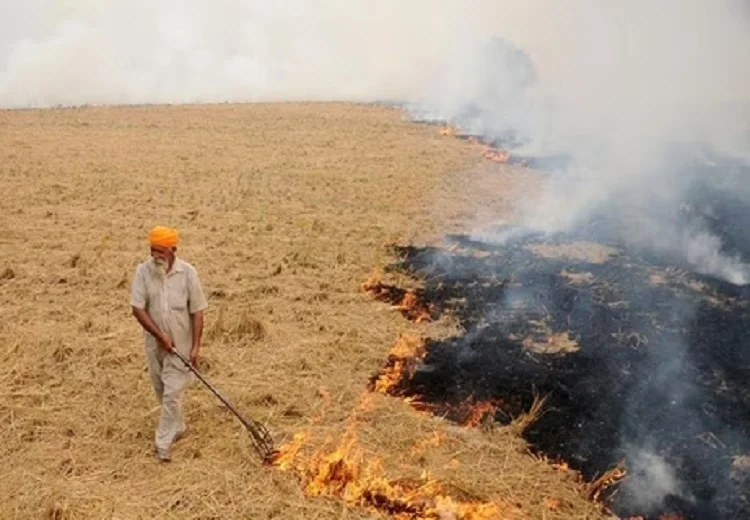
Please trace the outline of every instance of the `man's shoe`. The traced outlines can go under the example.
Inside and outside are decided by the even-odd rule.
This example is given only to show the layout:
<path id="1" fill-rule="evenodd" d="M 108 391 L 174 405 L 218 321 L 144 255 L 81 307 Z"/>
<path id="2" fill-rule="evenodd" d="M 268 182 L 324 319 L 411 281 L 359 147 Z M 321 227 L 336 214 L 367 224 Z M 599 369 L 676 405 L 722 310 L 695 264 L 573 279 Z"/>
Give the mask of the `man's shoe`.
<path id="1" fill-rule="evenodd" d="M 158 449 L 157 447 L 156 454 L 158 459 L 162 462 L 170 462 L 171 460 L 171 456 L 168 450 Z"/>

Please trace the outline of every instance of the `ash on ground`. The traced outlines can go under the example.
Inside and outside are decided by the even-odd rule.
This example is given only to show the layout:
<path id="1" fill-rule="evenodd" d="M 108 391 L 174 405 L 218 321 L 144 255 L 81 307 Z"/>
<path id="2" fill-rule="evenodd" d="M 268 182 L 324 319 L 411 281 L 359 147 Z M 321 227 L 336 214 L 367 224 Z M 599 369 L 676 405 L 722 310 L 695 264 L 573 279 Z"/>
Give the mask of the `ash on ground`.
<path id="1" fill-rule="evenodd" d="M 750 454 L 750 288 L 724 282 L 618 249 L 617 244 L 586 243 L 563 236 L 545 237 L 510 229 L 502 246 L 461 235 L 449 237 L 445 247 L 393 247 L 399 259 L 391 268 L 424 280 L 426 304 L 457 317 L 466 333 L 461 336 L 428 343 L 426 356 L 414 375 L 391 391 L 401 396 L 417 396 L 425 403 L 459 404 L 468 398 L 501 402 L 494 419 L 504 424 L 526 411 L 537 396 L 548 396 L 542 415 L 523 432 L 533 449 L 552 459 L 563 460 L 591 480 L 624 461 L 628 476 L 608 490 L 604 501 L 617 515 L 654 517 L 667 512 L 680 512 L 686 519 L 750 518 L 747 483 L 737 464 Z"/>

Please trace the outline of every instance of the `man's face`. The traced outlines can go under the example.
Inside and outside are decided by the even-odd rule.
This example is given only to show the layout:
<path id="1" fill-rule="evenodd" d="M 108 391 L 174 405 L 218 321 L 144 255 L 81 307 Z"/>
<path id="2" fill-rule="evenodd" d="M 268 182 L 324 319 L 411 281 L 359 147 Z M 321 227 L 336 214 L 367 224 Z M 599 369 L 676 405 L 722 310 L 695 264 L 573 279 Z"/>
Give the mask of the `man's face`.
<path id="1" fill-rule="evenodd" d="M 174 257 L 174 251 L 170 248 L 159 246 L 153 245 L 150 249 L 151 256 L 153 260 L 158 266 L 167 268 L 171 263 Z"/>

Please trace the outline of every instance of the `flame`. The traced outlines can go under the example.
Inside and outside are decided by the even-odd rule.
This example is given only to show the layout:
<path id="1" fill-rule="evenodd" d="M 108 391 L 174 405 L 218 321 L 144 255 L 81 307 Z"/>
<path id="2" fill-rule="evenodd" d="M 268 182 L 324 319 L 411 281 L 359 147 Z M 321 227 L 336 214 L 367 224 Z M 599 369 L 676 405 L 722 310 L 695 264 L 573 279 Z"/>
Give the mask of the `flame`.
<path id="1" fill-rule="evenodd" d="M 310 436 L 307 432 L 302 432 L 294 435 L 293 440 L 288 444 L 283 446 L 278 449 L 274 459 L 272 460 L 272 464 L 283 470 L 288 470 L 293 469 L 293 463 L 299 452 Z"/>
<path id="2" fill-rule="evenodd" d="M 392 358 L 405 360 L 418 358 L 422 358 L 426 352 L 424 339 L 420 336 L 413 334 L 403 334 L 396 341 L 388 352 L 388 358 Z"/>
<path id="3" fill-rule="evenodd" d="M 305 494 L 312 497 L 333 497 L 341 499 L 348 505 L 386 514 L 391 518 L 403 520 L 484 520 L 522 517 L 519 507 L 500 501 L 490 502 L 454 500 L 442 484 L 424 471 L 419 478 L 395 480 L 387 478 L 381 459 L 367 456 L 365 450 L 358 444 L 357 427 L 361 424 L 360 413 L 373 410 L 375 394 L 364 391 L 357 406 L 348 419 L 346 429 L 336 447 L 330 451 L 323 447 L 309 456 L 301 456 L 301 449 L 309 439 L 309 433 L 296 434 L 291 442 L 279 449 L 273 464 L 283 470 L 294 471 L 300 476 Z M 411 454 L 418 455 L 426 448 L 439 446 L 443 441 L 443 433 L 434 431 L 431 436 L 418 444 Z M 396 344 L 391 350 L 406 355 L 419 349 L 419 343 L 408 337 L 403 344 Z M 327 439 L 325 446 L 331 446 L 331 439 Z"/>
<path id="4" fill-rule="evenodd" d="M 550 459 L 546 454 L 542 453 L 532 452 L 530 455 L 535 459 L 540 462 L 549 466 L 556 471 L 561 472 L 566 472 L 571 471 L 569 464 L 565 461 L 560 460 L 556 459 L 554 460 Z"/>
<path id="5" fill-rule="evenodd" d="M 381 274 L 379 270 L 375 270 L 366 281 L 361 284 L 361 289 L 366 292 L 371 294 L 377 300 L 388 302 L 394 305 L 394 309 L 400 311 L 406 318 L 414 321 L 420 323 L 431 319 L 430 315 L 431 307 L 424 304 L 421 300 L 420 296 L 413 290 L 405 290 L 393 285 L 383 283 Z"/>
<path id="6" fill-rule="evenodd" d="M 395 391 L 402 382 L 411 378 L 417 363 L 426 354 L 425 341 L 422 337 L 412 334 L 403 334 L 397 340 L 389 351 L 386 365 L 371 385 L 371 389 L 377 393 L 386 394 L 398 393 Z"/>
<path id="7" fill-rule="evenodd" d="M 328 454 L 320 452 L 293 465 L 293 460 L 298 456 L 301 446 L 307 439 L 307 435 L 297 435 L 289 445 L 280 449 L 281 454 L 273 463 L 285 470 L 295 469 L 304 479 L 304 491 L 309 496 L 326 496 L 340 498 L 350 505 L 389 514 L 392 518 L 406 520 L 484 520 L 520 517 L 517 508 L 499 502 L 457 501 L 447 494 L 443 485 L 425 472 L 420 479 L 412 481 L 395 481 L 387 479 L 379 458 L 366 459 L 364 451 L 357 444 L 356 431 L 351 426 L 346 432 L 337 448 Z M 425 445 L 441 442 L 442 438 L 437 434 L 426 441 Z"/>
<path id="8" fill-rule="evenodd" d="M 588 484 L 586 493 L 590 500 L 594 502 L 600 502 L 600 497 L 604 491 L 624 478 L 627 474 L 625 470 L 620 467 L 614 467 L 603 474 L 595 480 Z"/>
<path id="9" fill-rule="evenodd" d="M 331 495 L 347 497 L 350 493 L 351 484 L 358 482 L 360 476 L 358 463 L 350 453 L 355 440 L 351 435 L 332 453 L 326 456 L 320 457 L 306 468 L 308 480 L 304 491 L 311 496 Z"/>
<path id="10" fill-rule="evenodd" d="M 398 360 L 391 365 L 386 367 L 381 373 L 375 381 L 373 386 L 373 390 L 378 393 L 384 394 L 388 394 L 391 390 L 395 388 L 405 379 L 404 375 L 407 371 L 406 362 Z"/>
<path id="11" fill-rule="evenodd" d="M 402 312 L 407 318 L 419 323 L 430 320 L 430 315 L 429 311 L 412 290 L 407 290 L 402 300 L 396 307 L 396 309 Z"/>
<path id="12" fill-rule="evenodd" d="M 510 159 L 510 153 L 506 150 L 487 148 L 482 154 L 483 157 L 487 159 L 495 162 L 504 163 L 508 163 Z"/>
<path id="13" fill-rule="evenodd" d="M 361 288 L 366 292 L 375 292 L 379 291 L 382 287 L 381 274 L 379 270 L 373 270 L 373 271 L 366 281 L 362 283 Z"/>
<path id="14" fill-rule="evenodd" d="M 493 400 L 489 401 L 480 401 L 474 404 L 463 405 L 468 407 L 468 415 L 463 424 L 464 426 L 473 428 L 481 425 L 485 417 L 494 415 L 500 406 L 499 402 Z"/>
<path id="15" fill-rule="evenodd" d="M 399 388 L 403 382 L 410 380 L 417 366 L 426 354 L 426 340 L 419 335 L 406 333 L 400 336 L 388 352 L 387 363 L 370 385 L 370 389 L 377 393 L 397 396 L 401 394 Z M 405 397 L 405 401 L 418 411 L 435 413 L 438 409 L 445 408 L 442 412 L 449 412 L 460 417 L 459 421 L 463 426 L 471 428 L 480 426 L 486 417 L 494 415 L 501 405 L 501 401 L 493 400 L 475 402 L 472 395 L 458 405 L 445 407 L 420 401 L 418 396 Z"/>

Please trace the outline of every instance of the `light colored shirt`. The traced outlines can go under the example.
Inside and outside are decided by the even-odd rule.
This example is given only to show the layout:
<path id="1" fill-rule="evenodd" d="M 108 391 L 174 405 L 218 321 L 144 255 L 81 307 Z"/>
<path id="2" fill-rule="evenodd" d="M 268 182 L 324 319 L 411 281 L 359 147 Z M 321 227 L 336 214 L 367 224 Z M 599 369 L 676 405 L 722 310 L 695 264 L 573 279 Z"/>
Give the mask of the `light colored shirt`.
<path id="1" fill-rule="evenodd" d="M 204 310 L 209 306 L 196 269 L 186 261 L 175 258 L 172 268 L 165 278 L 161 278 L 150 259 L 137 266 L 131 289 L 131 305 L 137 308 L 145 309 L 160 329 L 171 338 L 179 352 L 188 357 L 191 348 L 193 336 L 191 314 Z M 149 333 L 144 330 L 146 346 L 157 347 L 157 340 Z"/>

